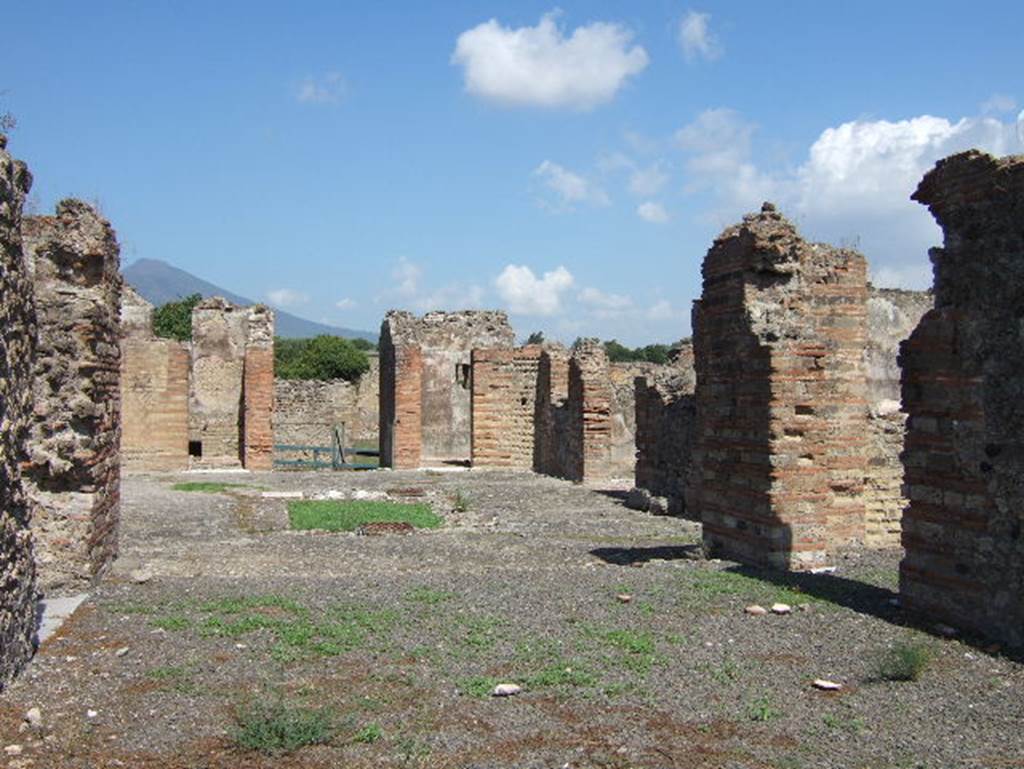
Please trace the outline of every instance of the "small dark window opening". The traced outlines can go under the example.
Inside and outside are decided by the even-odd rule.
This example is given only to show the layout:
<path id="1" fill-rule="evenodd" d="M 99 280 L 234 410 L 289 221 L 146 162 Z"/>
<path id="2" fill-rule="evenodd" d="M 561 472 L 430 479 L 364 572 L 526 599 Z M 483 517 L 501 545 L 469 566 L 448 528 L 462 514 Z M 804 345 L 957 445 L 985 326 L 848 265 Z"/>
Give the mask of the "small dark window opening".
<path id="1" fill-rule="evenodd" d="M 456 364 L 456 381 L 458 385 L 464 389 L 469 389 L 470 375 L 471 368 L 469 364 Z"/>
<path id="2" fill-rule="evenodd" d="M 202 441 L 188 441 L 188 452 L 189 456 L 193 457 L 202 458 Z"/>

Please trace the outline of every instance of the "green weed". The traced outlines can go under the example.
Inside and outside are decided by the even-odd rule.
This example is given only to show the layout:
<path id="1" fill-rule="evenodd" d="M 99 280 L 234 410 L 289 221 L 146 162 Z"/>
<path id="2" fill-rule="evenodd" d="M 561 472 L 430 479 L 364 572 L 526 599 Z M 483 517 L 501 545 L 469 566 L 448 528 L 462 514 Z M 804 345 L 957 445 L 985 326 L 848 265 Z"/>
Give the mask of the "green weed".
<path id="1" fill-rule="evenodd" d="M 890 681 L 917 681 L 930 663 L 932 658 L 932 651 L 926 644 L 919 641 L 899 641 L 881 655 L 876 664 L 876 672 L 879 679 Z"/>
<path id="2" fill-rule="evenodd" d="M 326 709 L 315 709 L 287 704 L 277 701 L 251 703 L 239 709 L 236 715 L 236 724 L 231 737 L 239 747 L 269 755 L 291 752 L 304 746 L 329 742 L 333 734 L 332 714 Z"/>
<path id="3" fill-rule="evenodd" d="M 224 493 L 233 488 L 245 488 L 246 484 L 218 482 L 181 482 L 173 485 L 171 490 L 187 492 L 216 493 Z"/>
<path id="4" fill-rule="evenodd" d="M 379 501 L 355 500 L 313 500 L 309 501 L 293 501 L 287 504 L 291 529 L 302 530 L 352 531 L 365 524 L 381 522 L 396 523 L 408 523 L 417 528 L 439 528 L 443 520 L 432 512 L 429 506 L 421 503 L 407 504 Z"/>

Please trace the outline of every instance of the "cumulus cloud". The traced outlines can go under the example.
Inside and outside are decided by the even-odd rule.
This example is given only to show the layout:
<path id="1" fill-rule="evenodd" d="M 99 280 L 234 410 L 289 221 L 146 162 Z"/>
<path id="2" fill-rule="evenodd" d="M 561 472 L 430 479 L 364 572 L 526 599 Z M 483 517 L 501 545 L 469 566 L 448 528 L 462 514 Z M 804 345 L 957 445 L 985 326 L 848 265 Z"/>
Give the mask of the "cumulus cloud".
<path id="1" fill-rule="evenodd" d="M 415 297 L 419 290 L 419 284 L 422 277 L 422 268 L 404 256 L 401 256 L 391 271 L 391 276 L 395 284 L 395 291 L 401 297 L 407 299 Z"/>
<path id="2" fill-rule="evenodd" d="M 577 299 L 585 307 L 592 311 L 594 315 L 600 318 L 609 318 L 618 317 L 633 308 L 633 301 L 631 297 L 624 295 L 604 292 L 594 287 L 586 287 L 578 294 Z"/>
<path id="3" fill-rule="evenodd" d="M 307 294 L 294 290 L 286 288 L 281 288 L 268 291 L 266 296 L 270 303 L 279 307 L 285 307 L 301 305 L 309 301 L 309 297 Z"/>
<path id="4" fill-rule="evenodd" d="M 646 201 L 638 206 L 637 211 L 638 216 L 645 221 L 651 223 L 665 223 L 669 221 L 669 216 L 663 205 L 654 201 Z"/>
<path id="5" fill-rule="evenodd" d="M 413 307 L 419 311 L 477 309 L 482 307 L 485 292 L 481 286 L 475 284 L 465 285 L 458 283 L 453 283 L 436 289 L 416 298 L 413 302 Z"/>
<path id="6" fill-rule="evenodd" d="M 298 86 L 296 92 L 296 98 L 298 102 L 312 104 L 331 104 L 339 102 L 347 91 L 347 86 L 343 76 L 337 72 L 329 72 L 319 77 L 306 77 Z"/>
<path id="7" fill-rule="evenodd" d="M 669 179 L 668 174 L 664 171 L 661 163 L 657 163 L 645 168 L 635 168 L 631 175 L 628 186 L 630 193 L 640 197 L 649 197 L 659 194 Z"/>
<path id="8" fill-rule="evenodd" d="M 680 21 L 678 32 L 678 40 L 685 57 L 689 61 L 700 58 L 710 61 L 718 58 L 723 54 L 723 49 L 717 37 L 709 30 L 711 14 L 689 10 Z"/>
<path id="9" fill-rule="evenodd" d="M 463 68 L 465 89 L 470 93 L 496 103 L 508 106 L 566 107 L 588 109 L 610 101 L 630 77 L 638 74 L 646 68 L 649 60 L 646 51 L 639 45 L 631 45 L 632 33 L 620 24 L 596 22 L 576 28 L 568 37 L 556 23 L 556 13 L 547 13 L 532 27 L 509 28 L 492 19 L 464 32 L 458 37 L 451 61 Z"/>
<path id="10" fill-rule="evenodd" d="M 1016 100 L 1012 97 L 1005 94 L 994 94 L 980 105 L 982 114 L 992 114 L 1009 113 L 1015 110 L 1017 106 Z"/>
<path id="11" fill-rule="evenodd" d="M 358 303 L 354 299 L 346 297 L 339 300 L 334 304 L 336 308 L 345 310 L 348 309 L 352 309 L 356 307 Z"/>
<path id="12" fill-rule="evenodd" d="M 510 311 L 515 314 L 549 316 L 558 313 L 561 308 L 562 295 L 573 285 L 573 277 L 565 267 L 560 266 L 538 278 L 529 267 L 509 264 L 495 280 L 495 286 L 501 299 L 507 304 Z"/>
<path id="13" fill-rule="evenodd" d="M 610 203 L 607 193 L 598 185 L 582 176 L 571 171 L 558 164 L 545 159 L 533 172 L 534 177 L 538 178 L 547 190 L 555 196 L 555 201 L 545 200 L 546 207 L 559 211 L 573 210 L 575 204 L 582 203 L 605 206 Z"/>
<path id="14" fill-rule="evenodd" d="M 857 240 L 879 274 L 898 278 L 904 287 L 927 287 L 927 248 L 941 241 L 939 230 L 925 208 L 908 199 L 922 177 L 943 156 L 974 147 L 1000 155 L 1013 151 L 1013 127 L 991 117 L 970 117 L 956 121 L 925 115 L 899 121 L 853 121 L 825 129 L 810 147 L 806 159 L 793 169 L 779 171 L 763 170 L 753 162 L 751 148 L 755 127 L 732 110 L 708 110 L 675 134 L 680 147 L 687 153 L 688 190 L 709 191 L 716 198 L 715 218 L 734 221 L 766 200 L 774 200 L 813 237 L 834 242 Z"/>

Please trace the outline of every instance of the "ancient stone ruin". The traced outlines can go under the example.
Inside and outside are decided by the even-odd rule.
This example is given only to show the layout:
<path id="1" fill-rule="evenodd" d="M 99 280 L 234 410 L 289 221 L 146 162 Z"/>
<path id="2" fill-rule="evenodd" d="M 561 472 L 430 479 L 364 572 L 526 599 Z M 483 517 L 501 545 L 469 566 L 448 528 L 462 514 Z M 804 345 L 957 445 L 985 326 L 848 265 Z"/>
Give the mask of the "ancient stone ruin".
<path id="1" fill-rule="evenodd" d="M 31 279 L 23 254 L 21 232 L 23 203 L 33 181 L 25 165 L 13 159 L 6 151 L 7 138 L 0 133 L 0 298 L 0 421 L 4 425 L 0 435 L 0 687 L 17 674 L 32 653 L 36 614 L 37 587 L 30 529 L 31 510 L 20 468 L 26 459 L 28 437 L 32 416 L 33 365 L 36 339 L 36 322 Z"/>
<path id="2" fill-rule="evenodd" d="M 120 484 L 120 306 L 122 281 L 119 270 L 119 248 L 111 225 L 91 207 L 77 200 L 66 200 L 58 204 L 55 216 L 26 217 L 22 225 L 24 253 L 33 279 L 38 325 L 38 339 L 35 370 L 33 418 L 26 475 L 34 505 L 32 524 L 42 584 L 46 590 L 83 586 L 101 573 L 117 554 Z"/>
<path id="3" fill-rule="evenodd" d="M 901 598 L 907 607 L 1001 639 L 1016 646 L 1024 645 L 1024 317 L 1024 156 L 997 159 L 973 150 L 945 159 L 926 175 L 912 198 L 927 205 L 944 231 L 944 247 L 932 249 L 935 308 L 927 313 L 903 347 L 901 356 L 903 401 L 909 415 L 904 460 L 908 505 L 903 520 L 904 557 L 900 578 Z"/>
<path id="4" fill-rule="evenodd" d="M 696 435 L 696 503 L 702 520 L 706 549 L 721 557 L 785 568 L 806 569 L 828 565 L 837 550 L 864 541 L 864 482 L 868 425 L 863 353 L 866 343 L 866 260 L 857 252 L 804 242 L 790 223 L 766 203 L 761 212 L 722 232 L 709 251 L 703 265 L 703 293 L 694 310 L 697 430 Z"/>

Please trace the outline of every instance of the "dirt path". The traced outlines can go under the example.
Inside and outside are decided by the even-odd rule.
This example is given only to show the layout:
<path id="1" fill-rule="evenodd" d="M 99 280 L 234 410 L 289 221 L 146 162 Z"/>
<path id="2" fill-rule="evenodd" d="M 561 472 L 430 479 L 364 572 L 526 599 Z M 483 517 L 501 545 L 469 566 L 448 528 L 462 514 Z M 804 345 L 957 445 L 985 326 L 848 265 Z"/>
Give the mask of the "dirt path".
<path id="1" fill-rule="evenodd" d="M 537 476 L 505 473 L 378 472 L 359 474 L 276 474 L 137 477 L 125 479 L 121 559 L 66 626 L 44 645 L 26 673 L 0 696 L 0 745 L 20 747 L 0 756 L 0 767 L 333 767 L 337 766 L 510 767 L 1024 767 L 1024 667 L 957 640 L 941 640 L 909 627 L 892 600 L 898 554 L 878 553 L 845 559 L 836 575 L 787 579 L 699 559 L 695 524 L 628 511 L 615 495 Z M 263 490 L 351 494 L 357 489 L 430 504 L 447 519 L 439 530 L 378 537 L 288 531 L 287 500 L 262 498 Z M 238 747 L 238 720 L 257 705 L 320 713 L 330 722 L 329 742 L 270 757 Z M 897 642 L 924 649 L 929 661 L 918 681 L 877 680 L 879 656 Z M 171 488 L 179 480 L 243 483 L 227 493 L 182 492 Z M 745 605 L 792 604 L 791 615 L 747 616 Z M 523 693 L 502 700 L 488 695 L 496 682 L 516 682 Z M 810 688 L 815 677 L 843 682 L 843 691 L 829 694 Z M 41 709 L 41 727 L 27 727 L 22 716 L 32 706 Z M 470 501 L 468 511 L 451 510 L 457 490 Z"/>

